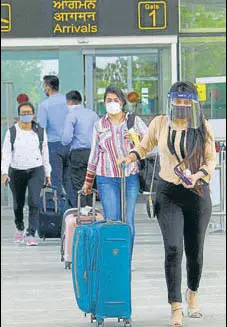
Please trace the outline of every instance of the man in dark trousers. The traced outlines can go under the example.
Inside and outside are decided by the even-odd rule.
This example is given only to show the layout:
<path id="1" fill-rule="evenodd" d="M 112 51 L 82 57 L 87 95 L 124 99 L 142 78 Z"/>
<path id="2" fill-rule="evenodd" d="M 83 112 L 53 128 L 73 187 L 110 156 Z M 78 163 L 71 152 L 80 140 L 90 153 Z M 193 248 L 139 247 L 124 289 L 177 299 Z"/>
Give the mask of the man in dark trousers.
<path id="1" fill-rule="evenodd" d="M 70 158 L 71 164 L 71 175 L 73 190 L 76 196 L 78 191 L 82 188 L 86 174 L 87 166 L 91 148 L 93 129 L 95 123 L 99 118 L 97 114 L 92 110 L 84 107 L 82 103 L 82 99 L 81 94 L 77 91 L 71 91 L 66 94 L 66 98 L 69 108 L 69 113 L 65 120 L 62 142 L 63 145 L 66 146 L 70 144 L 71 148 Z M 92 201 L 91 196 L 81 196 L 81 207 L 87 206 L 92 206 Z"/>
<path id="2" fill-rule="evenodd" d="M 41 127 L 45 128 L 47 133 L 48 143 L 50 162 L 52 168 L 52 172 L 51 176 L 52 180 L 52 185 L 56 187 L 57 189 L 58 196 L 61 196 L 63 192 L 63 187 L 66 192 L 68 197 L 74 206 L 76 200 L 74 199 L 71 185 L 70 172 L 70 164 L 69 160 L 70 148 L 69 146 L 62 145 L 62 136 L 64 124 L 66 117 L 69 112 L 65 96 L 59 93 L 59 81 L 58 76 L 48 75 L 43 77 L 43 87 L 45 93 L 48 98 L 40 104 L 37 116 L 37 121 Z"/>

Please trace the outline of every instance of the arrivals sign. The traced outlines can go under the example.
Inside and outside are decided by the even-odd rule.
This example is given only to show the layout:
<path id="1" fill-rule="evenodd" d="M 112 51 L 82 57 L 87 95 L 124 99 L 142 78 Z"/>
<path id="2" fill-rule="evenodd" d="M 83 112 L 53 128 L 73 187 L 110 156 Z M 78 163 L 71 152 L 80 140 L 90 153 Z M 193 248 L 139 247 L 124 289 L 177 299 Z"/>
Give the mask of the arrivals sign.
<path id="1" fill-rule="evenodd" d="M 176 35 L 178 32 L 178 0 L 152 1 L 130 0 L 1 0 L 1 37 L 10 38 L 41 37 L 101 36 L 122 36 L 155 35 Z"/>

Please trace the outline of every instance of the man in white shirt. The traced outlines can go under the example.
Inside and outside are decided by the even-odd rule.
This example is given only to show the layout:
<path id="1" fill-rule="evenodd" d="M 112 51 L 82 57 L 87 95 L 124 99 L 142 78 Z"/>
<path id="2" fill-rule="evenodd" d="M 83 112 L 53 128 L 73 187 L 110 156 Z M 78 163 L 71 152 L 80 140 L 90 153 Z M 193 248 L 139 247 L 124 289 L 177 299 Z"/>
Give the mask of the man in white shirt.
<path id="1" fill-rule="evenodd" d="M 37 241 L 35 237 L 39 215 L 40 194 L 43 184 L 50 185 L 51 183 L 50 177 L 51 171 L 51 167 L 49 161 L 49 155 L 47 141 L 47 137 L 45 131 L 33 121 L 34 113 L 34 107 L 30 102 L 25 102 L 18 105 L 18 112 L 20 119 L 18 123 L 14 125 L 14 130 L 16 134 L 14 142 L 12 142 L 12 133 L 8 130 L 5 137 L 2 150 L 2 163 L 1 167 L 2 173 L 2 185 L 6 185 L 8 181 L 13 195 L 13 202 L 15 219 L 15 223 L 17 230 L 15 237 L 15 243 L 21 243 L 25 241 L 27 245 L 38 245 Z M 23 210 L 25 202 L 25 196 L 27 187 L 28 189 L 28 195 L 29 217 L 28 227 L 25 236 L 24 233 L 24 223 Z M 36 132 L 39 128 L 43 134 L 43 139 L 41 143 L 38 135 Z"/>

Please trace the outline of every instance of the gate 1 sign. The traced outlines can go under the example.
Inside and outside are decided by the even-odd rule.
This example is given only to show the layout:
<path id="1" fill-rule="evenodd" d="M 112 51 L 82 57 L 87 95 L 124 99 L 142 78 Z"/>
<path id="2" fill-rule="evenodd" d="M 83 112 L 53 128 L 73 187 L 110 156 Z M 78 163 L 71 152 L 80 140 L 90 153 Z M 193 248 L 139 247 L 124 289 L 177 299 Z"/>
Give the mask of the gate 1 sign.
<path id="1" fill-rule="evenodd" d="M 155 35 L 178 35 L 178 0 L 152 1 L 130 0 L 1 0 L 1 36 L 4 38 L 46 37 L 55 37 L 96 36 L 122 36 Z"/>
<path id="2" fill-rule="evenodd" d="M 138 3 L 138 25 L 140 30 L 158 30 L 163 29 L 163 30 L 167 28 L 167 6 L 165 1 L 142 1 Z"/>

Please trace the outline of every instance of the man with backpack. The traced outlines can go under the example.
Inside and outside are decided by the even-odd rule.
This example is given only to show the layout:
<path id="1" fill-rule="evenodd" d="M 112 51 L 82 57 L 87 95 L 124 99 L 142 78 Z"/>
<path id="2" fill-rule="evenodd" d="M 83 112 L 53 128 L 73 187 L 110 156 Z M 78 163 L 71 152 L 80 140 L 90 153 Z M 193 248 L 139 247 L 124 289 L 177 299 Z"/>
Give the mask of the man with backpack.
<path id="1" fill-rule="evenodd" d="M 37 228 L 38 218 L 39 220 L 40 195 L 43 184 L 50 185 L 51 181 L 50 177 L 51 171 L 51 167 L 49 161 L 49 156 L 46 132 L 33 120 L 35 111 L 33 104 L 29 102 L 24 102 L 19 104 L 18 108 L 19 122 L 9 128 L 5 137 L 2 150 L 2 163 L 1 167 L 2 173 L 2 185 L 9 185 L 13 195 L 13 204 L 15 219 L 16 230 L 15 239 L 15 243 L 25 243 L 30 246 L 38 245 L 35 235 Z M 25 202 L 25 196 L 28 188 L 28 200 L 29 212 L 28 227 L 25 233 L 23 210 Z"/>

